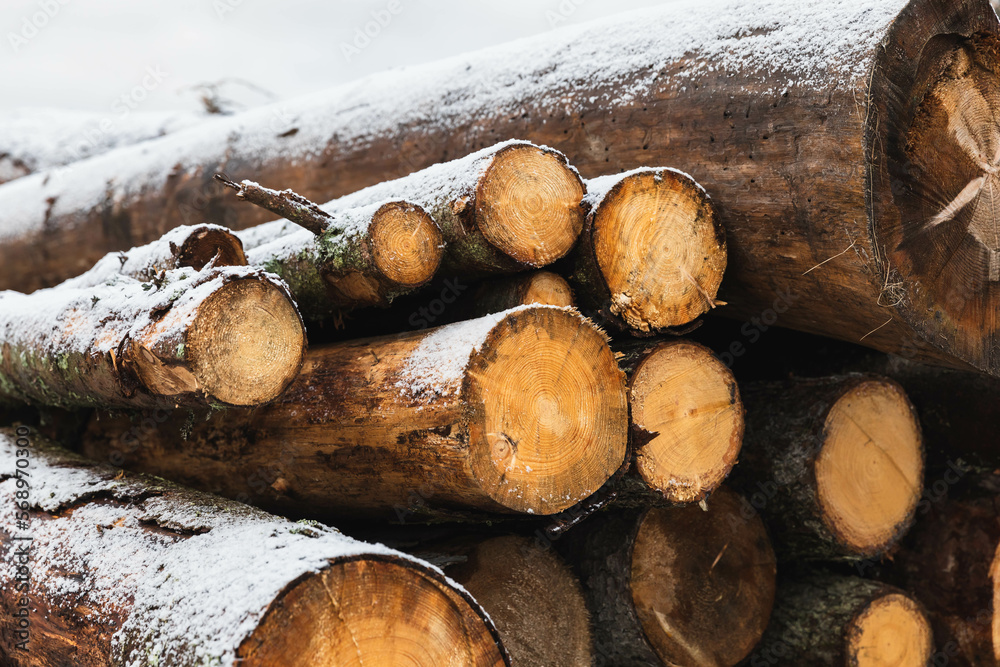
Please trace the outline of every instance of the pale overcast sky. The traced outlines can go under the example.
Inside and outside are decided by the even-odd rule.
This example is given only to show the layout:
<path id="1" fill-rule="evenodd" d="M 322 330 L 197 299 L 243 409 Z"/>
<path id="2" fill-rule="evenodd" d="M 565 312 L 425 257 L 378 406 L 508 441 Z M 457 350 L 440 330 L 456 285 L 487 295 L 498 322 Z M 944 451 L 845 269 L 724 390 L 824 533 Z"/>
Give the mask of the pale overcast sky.
<path id="1" fill-rule="evenodd" d="M 470 2 L 466 0 L 341 0 L 333 3 L 297 0 L 0 0 L 0 110 L 43 106 L 107 112 L 119 98 L 145 82 L 149 90 L 139 107 L 143 110 L 196 110 L 200 107 L 192 87 L 229 78 L 243 79 L 270 92 L 279 99 L 319 90 L 381 70 L 433 60 L 606 15 L 662 3 L 664 0 L 506 0 L 495 2 Z M 223 93 L 247 105 L 264 103 L 270 98 L 238 83 L 229 83 Z M 373 37 L 357 35 L 366 29 Z"/>

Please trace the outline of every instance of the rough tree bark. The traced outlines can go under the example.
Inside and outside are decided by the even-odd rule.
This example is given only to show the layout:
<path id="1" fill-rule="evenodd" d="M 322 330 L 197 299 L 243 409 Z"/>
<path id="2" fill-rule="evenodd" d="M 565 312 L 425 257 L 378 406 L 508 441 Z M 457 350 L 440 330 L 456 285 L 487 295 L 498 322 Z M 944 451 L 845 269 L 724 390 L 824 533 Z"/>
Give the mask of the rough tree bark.
<path id="1" fill-rule="evenodd" d="M 739 466 L 734 469 L 734 483 L 754 498 L 771 530 L 779 556 L 790 558 L 848 559 L 879 556 L 894 545 L 911 525 L 922 490 L 924 460 L 920 428 L 911 404 L 902 389 L 890 380 L 876 376 L 848 375 L 817 379 L 802 379 L 781 383 L 745 383 L 741 389 L 746 412 L 746 433 Z"/>
<path id="2" fill-rule="evenodd" d="M 556 544 L 580 575 L 592 614 L 595 665 L 669 665 L 686 664 L 732 666 L 743 660 L 757 643 L 766 628 L 774 599 L 776 568 L 774 554 L 760 518 L 743 512 L 743 501 L 734 493 L 723 488 L 708 501 L 707 512 L 696 506 L 610 510 L 594 515 Z"/>
<path id="3" fill-rule="evenodd" d="M 530 538 L 518 535 L 505 535 L 481 539 L 470 537 L 432 541 L 404 550 L 441 568 L 472 595 L 494 622 L 514 664 L 526 667 L 577 667 L 590 665 L 592 652 L 588 610 L 580 584 L 570 569 L 554 551 Z"/>
<path id="4" fill-rule="evenodd" d="M 587 312 L 596 313 L 619 328 L 645 334 L 686 325 L 717 305 L 715 298 L 722 280 L 727 260 L 725 234 L 708 194 L 688 175 L 673 169 L 643 168 L 589 180 L 585 202 L 589 212 L 573 257 L 573 276 L 581 304 Z"/>
<path id="5" fill-rule="evenodd" d="M 751 660 L 751 664 L 814 665 L 818 667 L 899 667 L 903 665 L 921 666 L 930 664 L 934 643 L 931 628 L 921 605 L 906 593 L 887 585 L 855 577 L 813 572 L 799 574 L 779 583 L 771 624 Z"/>
<path id="6" fill-rule="evenodd" d="M 424 331 L 323 346 L 310 350 L 301 374 L 277 402 L 256 411 L 224 411 L 193 427 L 186 441 L 165 426 L 122 453 L 122 439 L 132 428 L 127 419 L 92 421 L 84 450 L 99 460 L 119 453 L 125 465 L 235 498 L 248 492 L 247 480 L 261 470 L 274 470 L 266 488 L 252 497 L 252 503 L 295 515 L 357 517 L 368 512 L 407 521 L 439 517 L 448 509 L 547 514 L 559 513 L 595 492 L 624 463 L 627 446 L 627 408 L 624 380 L 602 333 L 574 310 L 532 305 L 475 320 Z"/>
<path id="7" fill-rule="evenodd" d="M 186 268 L 167 270 L 145 282 L 122 276 L 92 287 L 69 284 L 25 295 L 12 292 L 0 293 L 0 400 L 68 407 L 156 408 L 160 407 L 221 405 L 250 406 L 272 401 L 291 383 L 301 366 L 306 342 L 302 322 L 284 286 L 273 277 L 253 267 L 228 267 L 199 272 Z"/>
<path id="8" fill-rule="evenodd" d="M 619 341 L 611 344 L 628 379 L 630 414 L 630 435 L 636 471 L 648 486 L 669 501 L 679 503 L 699 502 L 718 488 L 736 463 L 743 442 L 744 424 L 743 406 L 738 388 L 730 370 L 706 347 L 688 340 L 639 342 Z"/>
<path id="9" fill-rule="evenodd" d="M 0 432 L 0 498 L 7 509 L 0 524 L 0 545 L 7 554 L 0 566 L 0 655 L 5 664 L 23 667 L 141 665 L 238 665 L 243 666 L 364 664 L 465 665 L 509 665 L 493 623 L 473 599 L 429 564 L 382 546 L 358 542 L 318 523 L 297 524 L 232 502 L 185 490 L 159 479 L 124 474 L 115 468 L 98 466 L 44 441 L 24 427 Z"/>
<path id="10" fill-rule="evenodd" d="M 288 187 L 317 202 L 514 137 L 557 146 L 587 178 L 653 164 L 681 164 L 711 195 L 727 232 L 729 259 L 722 311 L 739 318 L 758 315 L 787 290 L 798 298 L 781 319 L 783 325 L 892 351 L 909 348 L 926 359 L 999 373 L 995 245 L 992 240 L 993 183 L 996 15 L 986 0 L 864 0 L 849 7 L 823 0 L 796 2 L 721 0 L 693 8 L 681 17 L 670 7 L 570 28 L 415 70 L 380 74 L 301 101 L 258 110 L 158 140 L 155 147 L 124 149 L 79 163 L 61 172 L 29 176 L 0 187 L 5 222 L 0 247 L 0 287 L 31 289 L 79 273 L 106 252 L 155 238 L 168 228 L 206 216 L 237 229 L 266 221 L 266 216 L 225 201 L 209 181 L 218 170 Z"/>

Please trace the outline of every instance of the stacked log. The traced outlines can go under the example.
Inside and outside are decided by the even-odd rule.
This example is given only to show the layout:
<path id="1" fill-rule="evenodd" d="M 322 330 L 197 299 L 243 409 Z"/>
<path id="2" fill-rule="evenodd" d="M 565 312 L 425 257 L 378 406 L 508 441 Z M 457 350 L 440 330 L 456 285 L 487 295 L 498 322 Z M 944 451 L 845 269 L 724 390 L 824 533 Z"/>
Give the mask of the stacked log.
<path id="1" fill-rule="evenodd" d="M 472 596 L 423 561 L 166 483 L 95 466 L 23 433 L 0 432 L 0 498 L 16 505 L 19 518 L 0 520 L 0 543 L 33 542 L 26 557 L 38 568 L 38 653 L 14 657 L 19 664 L 314 664 L 327 663 L 508 664 L 504 641 L 523 664 L 676 665 L 921 665 L 943 656 L 962 664 L 1000 664 L 995 613 L 1000 527 L 991 404 L 1000 371 L 996 317 L 1000 260 L 993 220 L 1000 26 L 984 0 L 863 0 L 855 6 L 807 0 L 790 13 L 783 3 L 722 3 L 683 16 L 661 9 L 486 53 L 403 82 L 392 73 L 300 107 L 295 127 L 264 133 L 262 112 L 166 138 L 142 153 L 126 148 L 55 173 L 0 185 L 0 283 L 36 293 L 0 292 L 0 398 L 5 403 L 89 409 L 82 453 L 296 518 L 335 520 L 350 533 L 378 526 L 398 544 L 411 528 L 452 533 L 424 554 L 460 579 Z M 950 370 L 902 374 L 913 362 L 838 368 L 812 379 L 797 378 L 798 364 L 774 360 L 771 382 L 737 381 L 724 356 L 675 335 L 713 326 L 709 310 L 826 335 L 985 375 L 972 382 Z M 22 602 L 17 563 L 0 564 L 0 639 L 19 639 Z M 410 306 L 446 280 L 483 281 L 443 313 Z M 964 483 L 924 488 L 924 469 L 943 460 L 958 466 Z M 918 416 L 929 421 L 930 465 Z M 958 458 L 959 450 L 975 453 L 974 471 Z M 985 440 L 959 449 L 957 436 Z"/>
<path id="2" fill-rule="evenodd" d="M 256 268 L 235 266 L 198 272 L 188 268 L 166 269 L 144 281 L 115 275 L 99 285 L 88 276 L 28 295 L 11 292 L 0 293 L 0 400 L 68 407 L 171 408 L 179 406 L 258 405 L 274 399 L 291 383 L 301 366 L 305 347 L 305 334 L 300 317 L 283 284 Z M 134 252 L 120 267 L 142 263 Z M 107 260 L 93 275 L 106 278 Z"/>
<path id="3" fill-rule="evenodd" d="M 904 591 L 876 582 L 855 577 L 809 572 L 801 573 L 779 585 L 772 622 L 750 663 L 829 666 L 869 665 L 876 667 L 932 664 L 934 640 L 929 622 L 921 605 Z"/>
<path id="4" fill-rule="evenodd" d="M 774 532 L 782 536 L 779 552 L 787 558 L 826 559 L 856 559 L 880 556 L 894 546 L 912 524 L 922 488 L 924 462 L 920 427 L 907 396 L 895 382 L 875 376 L 852 375 L 815 379 L 800 379 L 782 383 L 745 384 L 742 393 L 747 412 L 746 439 L 735 483 L 748 494 L 759 494 L 762 513 Z"/>
<path id="5" fill-rule="evenodd" d="M 911 590 L 925 603 L 932 621 L 937 642 L 953 665 L 993 665 L 1000 662 L 1000 619 L 997 615 L 997 601 L 1000 590 L 1000 512 L 996 475 L 991 475 L 993 483 L 988 492 L 958 494 L 952 498 L 939 498 L 928 506 L 912 532 L 902 544 L 891 571 L 890 579 Z"/>
<path id="6" fill-rule="evenodd" d="M 686 325 L 717 305 L 715 298 L 721 283 L 727 260 L 725 234 L 708 194 L 690 176 L 676 170 L 642 168 L 618 175 L 611 175 L 589 180 L 585 202 L 589 211 L 583 233 L 574 254 L 574 279 L 581 302 L 588 311 L 597 313 L 618 327 L 642 334 Z"/>
<path id="7" fill-rule="evenodd" d="M 593 620 L 595 665 L 647 665 L 706 664 L 734 666 L 747 657 L 766 629 L 774 599 L 776 570 L 774 553 L 760 517 L 744 517 L 740 497 L 723 489 L 709 500 L 707 512 L 696 506 L 678 508 L 660 507 L 609 510 L 591 518 L 557 545 L 579 572 Z"/>
<path id="8" fill-rule="evenodd" d="M 528 537 L 517 535 L 502 535 L 484 539 L 466 538 L 438 540 L 423 544 L 410 552 L 437 565 L 476 599 L 496 625 L 505 647 L 510 653 L 514 664 L 526 667 L 574 667 L 591 664 L 592 654 L 590 620 L 580 583 L 554 551 Z"/>
<path id="9" fill-rule="evenodd" d="M 677 503 L 700 502 L 719 487 L 733 468 L 743 444 L 744 416 L 739 390 L 731 372 L 704 346 L 683 340 L 651 343 L 616 343 L 615 348 L 620 356 L 619 362 L 627 374 L 630 410 L 630 438 L 635 458 L 634 469 L 648 487 L 662 495 L 663 499 Z"/>
<path id="10" fill-rule="evenodd" d="M 573 310 L 545 306 L 526 306 L 483 318 L 419 332 L 317 347 L 309 350 L 301 373 L 280 399 L 257 411 L 226 410 L 194 425 L 185 440 L 166 426 L 145 437 L 140 445 L 123 452 L 123 439 L 133 428 L 128 419 L 97 416 L 85 438 L 85 452 L 97 460 L 122 459 L 129 468 L 157 474 L 233 498 L 247 493 L 246 481 L 256 470 L 278 468 L 274 480 L 254 504 L 286 513 L 311 516 L 375 513 L 404 520 L 441 510 L 472 510 L 550 515 L 567 509 L 596 492 L 626 461 L 628 412 L 623 376 L 601 331 Z"/>
<path id="11" fill-rule="evenodd" d="M 241 505 L 181 489 L 166 482 L 96 465 L 44 441 L 25 428 L 0 430 L 0 498 L 8 509 L 0 526 L 0 543 L 9 555 L 0 565 L 0 640 L 10 663 L 28 666 L 134 664 L 238 664 L 242 665 L 343 664 L 379 661 L 420 665 L 505 665 L 510 663 L 491 621 L 471 596 L 430 565 L 385 547 L 358 542 L 320 524 L 296 524 Z M 19 459 L 31 461 L 30 472 L 15 464 Z"/>
<path id="12" fill-rule="evenodd" d="M 492 49 L 456 62 L 385 74 L 288 106 L 277 131 L 273 109 L 255 110 L 210 127 L 195 128 L 158 140 L 156 150 L 125 148 L 78 163 L 63 172 L 26 176 L 0 188 L 0 208 L 9 215 L 0 256 L 0 287 L 28 290 L 58 282 L 91 265 L 106 252 L 142 243 L 211 210 L 214 220 L 238 229 L 266 221 L 266 216 L 225 201 L 210 179 L 219 170 L 289 187 L 313 201 L 323 201 L 514 136 L 558 146 L 587 178 L 657 163 L 682 165 L 709 193 L 740 193 L 717 202 L 732 258 L 723 297 L 733 317 L 750 318 L 771 307 L 780 293 L 796 296 L 795 307 L 782 315 L 782 325 L 935 361 L 1000 373 L 994 312 L 995 250 L 989 239 L 990 207 L 966 205 L 988 196 L 991 154 L 994 14 L 983 0 L 867 0 L 853 12 L 820 0 L 810 0 L 791 11 L 768 2 L 693 7 L 680 30 L 670 7 L 577 29 L 550 32 L 526 43 Z M 969 98 L 977 113 L 951 115 Z M 946 164 L 947 179 L 935 175 Z"/>

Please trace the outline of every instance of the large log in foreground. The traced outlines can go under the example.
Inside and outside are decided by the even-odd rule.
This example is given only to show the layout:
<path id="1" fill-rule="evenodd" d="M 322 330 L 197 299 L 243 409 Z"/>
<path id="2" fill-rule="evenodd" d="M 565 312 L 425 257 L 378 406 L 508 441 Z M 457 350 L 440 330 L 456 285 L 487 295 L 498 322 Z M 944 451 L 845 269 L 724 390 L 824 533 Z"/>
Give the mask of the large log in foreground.
<path id="1" fill-rule="evenodd" d="M 934 643 L 931 627 L 921 605 L 903 591 L 880 583 L 854 577 L 815 573 L 798 573 L 796 577 L 779 584 L 771 625 L 750 661 L 750 665 L 807 665 L 819 667 L 922 667 L 930 664 Z"/>
<path id="2" fill-rule="evenodd" d="M 608 510 L 592 517 L 555 544 L 580 574 L 593 620 L 595 664 L 616 667 L 622 665 L 702 665 L 733 666 L 745 658 L 759 641 L 768 623 L 774 598 L 776 570 L 775 557 L 760 517 L 745 514 L 740 496 L 724 488 L 712 496 L 704 512 L 699 506 Z"/>
<path id="3" fill-rule="evenodd" d="M 631 439 L 636 471 L 649 487 L 671 502 L 686 503 L 703 500 L 723 482 L 735 464 L 743 443 L 744 425 L 743 406 L 735 379 L 727 367 L 706 347 L 689 341 L 678 340 L 658 343 L 615 343 L 613 348 L 621 355 L 620 364 L 628 376 Z"/>
<path id="4" fill-rule="evenodd" d="M 246 482 L 261 470 L 275 471 L 264 489 L 253 489 L 252 503 L 302 517 L 376 513 L 407 521 L 444 508 L 547 514 L 559 513 L 595 492 L 626 460 L 628 415 L 623 376 L 601 331 L 574 310 L 531 305 L 484 318 L 424 331 L 311 348 L 301 374 L 278 401 L 255 411 L 226 410 L 193 427 L 186 441 L 165 425 L 131 447 L 122 447 L 131 427 L 127 419 L 92 421 L 84 449 L 100 461 L 112 456 L 131 468 L 157 474 L 233 498 L 250 492 Z"/>
<path id="5" fill-rule="evenodd" d="M 0 432 L 0 498 L 7 509 L 0 524 L 0 546 L 7 555 L 0 564 L 0 654 L 3 664 L 22 667 L 141 665 L 219 665 L 249 667 L 368 664 L 455 665 L 509 665 L 493 623 L 472 598 L 430 565 L 383 546 L 359 542 L 318 524 L 297 524 L 242 505 L 182 489 L 168 483 L 93 464 L 45 442 L 24 427 Z M 30 461 L 29 469 L 16 466 L 18 460 Z"/>
<path id="6" fill-rule="evenodd" d="M 728 236 L 729 262 L 721 295 L 733 317 L 760 317 L 780 293 L 795 296 L 794 306 L 780 316 L 784 326 L 1000 374 L 996 245 L 992 240 L 993 201 L 997 18 L 986 0 L 864 0 L 849 7 L 823 0 L 796 2 L 715 0 L 686 9 L 682 20 L 670 6 L 569 28 L 438 64 L 380 74 L 304 100 L 252 112 L 78 163 L 60 172 L 33 175 L 0 186 L 0 208 L 5 216 L 0 249 L 0 288 L 34 289 L 80 272 L 109 250 L 131 247 L 210 210 L 216 221 L 237 229 L 267 221 L 267 216 L 224 197 L 209 180 L 217 170 L 291 188 L 314 201 L 323 201 L 511 137 L 557 146 L 587 178 L 653 164 L 679 164 L 711 193 Z"/>
<path id="7" fill-rule="evenodd" d="M 912 523 L 922 492 L 924 458 L 920 428 L 913 409 L 902 389 L 891 380 L 874 376 L 848 375 L 836 377 L 775 383 L 746 383 L 741 388 L 746 411 L 746 430 L 740 465 L 735 467 L 734 482 L 745 491 L 770 526 L 779 555 L 790 558 L 847 559 L 879 556 L 897 543 Z"/>
<path id="8" fill-rule="evenodd" d="M 623 174 L 609 175 L 588 181 L 585 202 L 589 211 L 574 257 L 573 277 L 577 285 L 581 305 L 621 328 L 644 333 L 685 325 L 716 306 L 715 297 L 721 284 L 727 261 L 725 234 L 708 194 L 686 174 L 676 170 L 642 168 Z"/>
<path id="9" fill-rule="evenodd" d="M 258 405 L 274 399 L 286 388 L 301 367 L 306 342 L 301 320 L 282 283 L 253 267 L 227 267 L 198 273 L 189 268 L 171 269 L 144 282 L 123 276 L 93 287 L 67 284 L 26 295 L 10 292 L 0 293 L 0 400 L 66 407 L 105 407 L 150 408 L 218 404 L 240 406 Z"/>

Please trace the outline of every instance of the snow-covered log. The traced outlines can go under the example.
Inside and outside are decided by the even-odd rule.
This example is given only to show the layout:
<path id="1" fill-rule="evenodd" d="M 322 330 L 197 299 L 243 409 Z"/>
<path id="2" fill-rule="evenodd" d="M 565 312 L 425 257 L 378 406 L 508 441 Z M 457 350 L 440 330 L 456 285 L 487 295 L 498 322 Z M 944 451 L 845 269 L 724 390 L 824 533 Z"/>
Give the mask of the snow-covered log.
<path id="1" fill-rule="evenodd" d="M 113 114 L 46 108 L 20 108 L 0 113 L 0 183 L 41 171 L 47 170 L 104 153 L 110 150 L 163 136 L 206 120 L 202 115 L 173 112 L 145 112 L 129 111 L 123 106 Z"/>
<path id="2" fill-rule="evenodd" d="M 310 348 L 301 374 L 277 402 L 256 410 L 225 410 L 193 426 L 185 441 L 165 425 L 133 447 L 122 447 L 131 426 L 127 418 L 92 420 L 84 449 L 100 460 L 120 460 L 129 468 L 157 474 L 234 498 L 250 492 L 256 505 L 282 512 L 316 516 L 377 514 L 404 521 L 430 518 L 452 509 L 549 515 L 563 511 L 596 492 L 626 461 L 628 415 L 624 381 L 603 333 L 574 310 L 547 306 L 527 306 L 482 318 L 417 332 Z M 264 488 L 249 489 L 246 481 L 262 470 L 272 471 Z"/>
<path id="3" fill-rule="evenodd" d="M 997 267 L 998 248 L 992 233 L 994 178 L 995 39 L 999 22 L 987 0 L 684 0 L 418 67 L 389 71 L 290 103 L 254 110 L 0 186 L 0 288 L 34 289 L 82 272 L 106 252 L 157 238 L 166 228 L 198 221 L 210 212 L 215 222 L 239 229 L 265 222 L 269 216 L 227 199 L 211 179 L 216 172 L 280 185 L 320 202 L 513 137 L 561 149 L 587 179 L 648 165 L 677 165 L 709 191 L 728 236 L 728 281 L 719 294 L 733 317 L 758 317 L 772 307 L 779 293 L 795 296 L 794 306 L 780 316 L 783 325 L 889 350 L 1000 373 Z"/>
<path id="4" fill-rule="evenodd" d="M 389 305 L 395 298 L 414 291 L 432 279 L 440 266 L 445 247 L 439 228 L 421 207 L 406 201 L 396 200 L 343 209 L 325 219 L 326 224 L 318 234 L 286 220 L 273 221 L 240 233 L 248 249 L 248 262 L 280 276 L 287 283 L 307 322 L 317 322 L 338 317 L 341 313 L 356 307 Z"/>
<path id="5" fill-rule="evenodd" d="M 281 280 L 254 267 L 226 267 L 198 272 L 191 268 L 168 269 L 142 280 L 116 274 L 110 266 L 106 282 L 72 281 L 28 295 L 9 291 L 0 293 L 0 401 L 22 401 L 41 405 L 149 408 L 215 404 L 253 406 L 272 400 L 292 381 L 302 364 L 305 345 L 304 326 Z M 95 277 L 104 269 L 95 266 Z"/>
<path id="6" fill-rule="evenodd" d="M 167 271 L 182 268 L 189 268 L 196 272 L 208 267 L 246 266 L 248 262 L 240 239 L 226 228 L 211 224 L 183 226 L 172 229 L 162 237 L 150 243 L 121 252 L 108 253 L 88 271 L 61 284 L 63 288 L 80 288 L 95 287 L 124 276 L 143 281 L 151 281 Z"/>
<path id="7" fill-rule="evenodd" d="M 173 667 L 378 664 L 441 665 L 506 665 L 510 664 L 492 621 L 470 595 L 430 564 L 380 545 L 360 542 L 315 522 L 294 523 L 230 501 L 182 489 L 170 483 L 87 462 L 23 428 L 0 430 L 0 496 L 4 509 L 0 525 L 0 661 L 20 667 L 86 666 Z"/>

